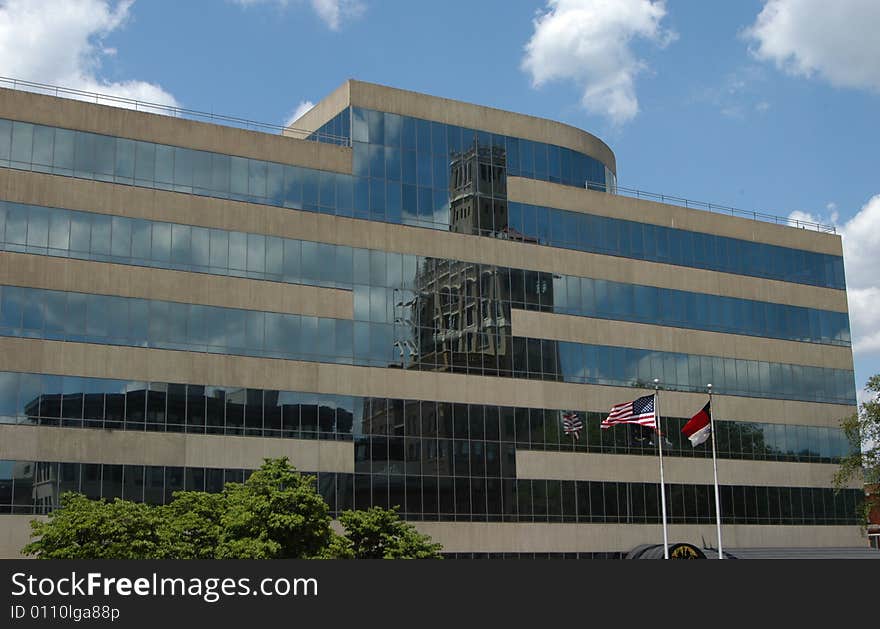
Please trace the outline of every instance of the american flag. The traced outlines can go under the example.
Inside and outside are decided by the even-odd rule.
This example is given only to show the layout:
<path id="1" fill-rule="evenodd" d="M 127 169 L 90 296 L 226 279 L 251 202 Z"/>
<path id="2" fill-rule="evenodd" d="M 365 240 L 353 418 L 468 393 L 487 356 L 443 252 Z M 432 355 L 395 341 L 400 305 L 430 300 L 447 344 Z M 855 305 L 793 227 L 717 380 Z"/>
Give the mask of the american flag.
<path id="1" fill-rule="evenodd" d="M 655 412 L 654 395 L 649 395 L 641 397 L 629 402 L 612 406 L 608 416 L 601 424 L 601 429 L 607 429 L 614 425 L 623 423 L 634 424 L 638 424 L 644 427 L 652 428 L 656 429 L 657 425 Z"/>
<path id="2" fill-rule="evenodd" d="M 583 424 L 577 413 L 573 411 L 567 411 L 562 413 L 562 423 L 565 434 L 572 435 L 574 439 L 579 440 L 579 431 L 583 428 Z"/>

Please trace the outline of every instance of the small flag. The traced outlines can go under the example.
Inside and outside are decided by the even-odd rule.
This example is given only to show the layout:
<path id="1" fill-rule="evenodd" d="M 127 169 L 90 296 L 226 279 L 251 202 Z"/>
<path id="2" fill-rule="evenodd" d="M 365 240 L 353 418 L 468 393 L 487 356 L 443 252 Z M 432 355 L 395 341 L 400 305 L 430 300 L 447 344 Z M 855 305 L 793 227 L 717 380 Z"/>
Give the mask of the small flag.
<path id="1" fill-rule="evenodd" d="M 612 406 L 608 416 L 601 422 L 601 428 L 606 429 L 617 424 L 627 423 L 638 424 L 645 427 L 657 429 L 657 424 L 655 412 L 654 395 L 648 395 L 636 399 L 630 402 L 619 404 Z"/>
<path id="2" fill-rule="evenodd" d="M 576 440 L 579 440 L 579 431 L 583 428 L 583 424 L 577 413 L 573 411 L 567 411 L 562 413 L 562 423 L 565 434 L 570 435 Z"/>
<path id="3" fill-rule="evenodd" d="M 691 442 L 693 447 L 695 447 L 703 443 L 710 437 L 711 431 L 711 415 L 710 404 L 708 401 L 705 406 L 686 423 L 681 432 L 687 436 Z"/>
<path id="4" fill-rule="evenodd" d="M 670 448 L 674 444 L 659 431 L 643 427 L 637 424 L 628 424 L 630 430 L 629 435 L 630 440 L 629 445 L 638 447 L 651 446 L 656 447 L 657 443 L 654 436 L 662 436 L 663 440 L 663 445 Z"/>
<path id="5" fill-rule="evenodd" d="M 637 424 L 629 424 L 629 433 L 630 445 L 635 446 L 653 445 L 653 441 L 651 437 L 653 431 L 645 428 Z"/>

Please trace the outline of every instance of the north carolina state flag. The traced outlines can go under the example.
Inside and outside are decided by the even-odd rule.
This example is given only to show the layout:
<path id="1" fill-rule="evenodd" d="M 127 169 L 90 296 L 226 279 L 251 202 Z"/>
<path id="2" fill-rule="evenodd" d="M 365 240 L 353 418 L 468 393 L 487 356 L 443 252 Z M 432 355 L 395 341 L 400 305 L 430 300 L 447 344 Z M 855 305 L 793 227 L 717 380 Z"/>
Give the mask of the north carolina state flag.
<path id="1" fill-rule="evenodd" d="M 711 417 L 710 404 L 708 401 L 705 406 L 685 424 L 681 432 L 688 437 L 691 442 L 693 447 L 700 445 L 708 439 L 711 433 Z"/>

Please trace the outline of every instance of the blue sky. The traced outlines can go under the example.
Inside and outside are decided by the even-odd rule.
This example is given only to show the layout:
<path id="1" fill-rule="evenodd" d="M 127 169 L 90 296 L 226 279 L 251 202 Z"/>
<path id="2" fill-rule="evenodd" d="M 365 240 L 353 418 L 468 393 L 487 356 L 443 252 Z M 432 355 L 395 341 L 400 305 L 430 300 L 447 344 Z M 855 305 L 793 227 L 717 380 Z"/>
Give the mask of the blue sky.
<path id="1" fill-rule="evenodd" d="M 600 135 L 616 153 L 620 185 L 786 216 L 791 214 L 837 224 L 844 237 L 858 388 L 880 368 L 880 316 L 872 306 L 880 300 L 880 283 L 874 271 L 880 261 L 880 189 L 877 150 L 880 145 L 880 46 L 875 35 L 880 25 L 880 3 L 875 0 L 715 0 L 533 0 L 417 2 L 400 0 L 138 0 L 8 0 L 0 3 L 0 75 L 112 93 L 281 124 L 303 103 L 315 103 L 350 77 L 563 121 Z"/>

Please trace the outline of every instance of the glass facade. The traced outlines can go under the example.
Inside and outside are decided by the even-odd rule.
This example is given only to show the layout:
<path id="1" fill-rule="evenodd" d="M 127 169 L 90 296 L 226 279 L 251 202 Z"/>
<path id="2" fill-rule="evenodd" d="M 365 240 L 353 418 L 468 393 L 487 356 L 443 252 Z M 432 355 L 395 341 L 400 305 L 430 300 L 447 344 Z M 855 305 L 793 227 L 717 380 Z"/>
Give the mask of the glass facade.
<path id="1" fill-rule="evenodd" d="M 408 485 L 401 490 L 371 482 L 365 474 L 317 473 L 317 488 L 327 501 L 333 514 L 345 509 L 373 506 L 399 506 L 407 519 L 426 520 L 651 524 L 661 521 L 658 484 L 654 483 L 503 479 L 496 494 L 490 481 L 464 478 L 450 479 L 448 483 Z M 92 498 L 121 498 L 156 504 L 168 503 L 176 490 L 219 491 L 225 482 L 244 482 L 249 470 L 231 469 L 2 460 L 0 464 L 0 513 L 42 514 L 54 508 L 61 492 L 78 491 Z M 720 489 L 723 524 L 823 525 L 858 524 L 857 506 L 861 491 L 854 489 L 836 491 L 828 488 L 722 485 Z M 710 485 L 671 484 L 666 489 L 668 523 L 677 524 L 714 524 L 714 487 Z"/>
<path id="2" fill-rule="evenodd" d="M 169 269 L 354 290 L 357 296 L 355 320 L 366 321 L 376 313 L 385 313 L 380 321 L 391 323 L 395 302 L 413 300 L 421 272 L 436 262 L 425 257 L 301 240 L 77 211 L 0 201 L 0 250 Z M 502 278 L 503 292 L 496 295 L 506 313 L 513 307 L 565 314 L 844 346 L 851 345 L 847 313 L 574 276 L 444 259 L 442 264 L 462 268 L 469 264 Z M 531 282 L 540 285 L 552 283 L 552 291 L 525 290 Z M 386 304 L 374 308 L 370 301 L 385 298 Z"/>
<path id="3" fill-rule="evenodd" d="M 449 132 L 448 126 L 409 118 L 416 128 L 415 151 L 406 147 L 402 121 L 400 138 L 385 138 L 386 120 L 394 114 L 381 114 L 382 124 L 359 135 L 353 128 L 353 175 L 332 173 L 265 161 L 0 119 L 0 167 L 5 167 L 257 203 L 364 219 L 470 233 L 715 270 L 844 289 L 843 258 L 811 252 L 616 219 L 507 202 L 506 183 L 510 158 L 505 137 L 476 132 L 466 142 L 463 130 L 460 144 L 440 137 Z M 543 171 L 520 167 L 517 173 L 540 179 L 551 177 Z M 586 168 L 578 170 L 577 179 L 599 168 L 582 155 Z M 536 148 L 540 143 L 518 140 L 534 148 L 533 155 L 554 152 Z M 400 142 L 400 149 L 384 142 Z"/>
<path id="4" fill-rule="evenodd" d="M 841 290 L 845 288 L 842 257 L 628 220 L 508 201 L 508 176 L 614 193 L 616 175 L 601 161 L 565 147 L 368 109 L 346 108 L 318 130 L 352 151 L 352 175 L 17 121 L 0 120 L 0 167 L 438 230 L 507 241 L 513 266 L 478 263 L 480 238 L 461 239 L 472 259 L 425 256 L 0 200 L 0 251 L 262 280 L 346 290 L 352 301 L 352 320 L 17 286 L 0 284 L 0 336 L 388 368 L 388 379 L 409 369 L 467 388 L 481 383 L 445 375 L 460 374 L 620 387 L 620 402 L 643 394 L 657 377 L 665 391 L 704 392 L 708 381 L 720 395 L 854 406 L 856 397 L 852 370 L 524 337 L 511 325 L 515 309 L 582 317 L 577 326 L 596 325 L 592 318 L 647 324 L 661 336 L 661 326 L 798 342 L 849 348 L 851 344 L 848 313 L 550 272 L 521 245 L 545 246 Z M 351 442 L 352 473 L 315 473 L 317 486 L 335 514 L 344 509 L 398 506 L 407 519 L 476 522 L 655 524 L 660 522 L 659 483 L 525 479 L 517 477 L 517 451 L 656 456 L 656 434 L 633 425 L 600 430 L 607 409 L 597 407 L 586 388 L 580 409 L 541 408 L 351 395 L 4 371 L 0 364 L 0 424 L 114 430 Z M 251 470 L 4 459 L 0 464 L 0 513 L 43 514 L 55 507 L 62 491 L 164 504 L 177 489 L 219 491 L 227 481 L 242 482 Z M 719 458 L 836 465 L 851 447 L 839 427 L 812 426 L 815 416 L 795 417 L 790 407 L 784 423 L 716 417 L 715 432 Z M 720 506 L 726 524 L 856 525 L 859 490 L 788 486 L 723 485 Z M 668 484 L 666 496 L 671 524 L 714 524 L 715 503 L 711 484 Z M 708 447 L 693 448 L 680 431 L 689 418 L 663 417 L 664 454 L 682 459 L 712 456 Z M 563 432 L 562 414 L 576 412 L 585 425 L 577 441 Z M 566 556 L 616 556 L 618 548 Z"/>
<path id="5" fill-rule="evenodd" d="M 413 456 L 438 450 L 465 456 L 490 476 L 515 476 L 515 449 L 649 455 L 656 456 L 656 446 L 650 433 L 634 426 L 617 430 L 600 430 L 600 422 L 608 412 L 576 408 L 586 427 L 578 440 L 574 440 L 561 430 L 562 410 L 351 396 L 247 388 L 106 379 L 0 371 L 0 423 L 126 430 L 355 441 L 358 471 L 370 472 L 374 465 L 389 470 L 421 472 Z M 840 428 L 719 420 L 715 421 L 718 454 L 721 458 L 820 463 L 835 463 L 848 453 L 848 443 Z M 666 437 L 665 454 L 680 457 L 709 457 L 708 448 L 693 448 L 680 431 L 688 418 L 662 417 Z M 454 466 L 438 466 L 437 475 L 453 475 Z"/>
<path id="6" fill-rule="evenodd" d="M 729 273 L 839 289 L 845 289 L 843 258 L 836 256 L 638 222 L 510 202 L 510 229 L 535 238 L 540 243 L 556 247 Z"/>
<path id="7" fill-rule="evenodd" d="M 475 146 L 490 148 L 505 155 L 507 175 L 547 181 L 582 188 L 588 186 L 604 190 L 606 186 L 606 166 L 595 158 L 564 147 L 421 119 L 354 107 L 351 111 L 352 142 L 355 174 L 378 179 L 387 179 L 446 193 L 449 187 L 449 164 L 451 156 L 465 152 Z"/>
<path id="8" fill-rule="evenodd" d="M 389 367 L 402 360 L 403 368 L 617 386 L 645 386 L 659 377 L 667 390 L 703 391 L 707 382 L 716 382 L 720 394 L 848 404 L 855 402 L 853 371 L 713 356 L 704 356 L 510 336 L 498 329 L 497 321 L 485 331 L 476 331 L 476 318 L 465 320 L 463 329 L 443 329 L 438 326 L 357 321 L 153 300 L 0 285 L 0 336 L 33 338 L 359 365 Z M 481 316 L 475 306 L 464 310 L 464 316 Z M 377 312 L 376 318 L 383 319 L 389 313 Z M 383 293 L 380 305 L 388 304 Z"/>
<path id="9" fill-rule="evenodd" d="M 613 191 L 617 183 L 613 173 L 597 160 L 566 148 L 424 120 L 364 109 L 345 109 L 318 132 L 347 134 L 350 129 L 354 154 L 354 175 L 370 178 L 370 191 L 379 188 L 382 180 L 404 183 L 403 195 L 416 199 L 445 198 L 449 182 L 449 162 L 472 144 L 503 152 L 506 175 L 547 181 L 583 188 Z M 510 202 L 503 212 L 495 212 L 492 222 L 484 221 L 475 232 L 495 236 L 524 236 L 535 242 L 556 247 L 816 285 L 843 289 L 845 285 L 843 262 L 841 257 L 583 213 Z M 402 216 L 405 224 L 436 224 L 444 230 L 451 221 L 443 203 L 413 203 L 403 204 L 408 208 L 433 207 L 433 217 L 428 211 Z M 498 178 L 494 183 L 506 189 L 504 178 Z"/>

